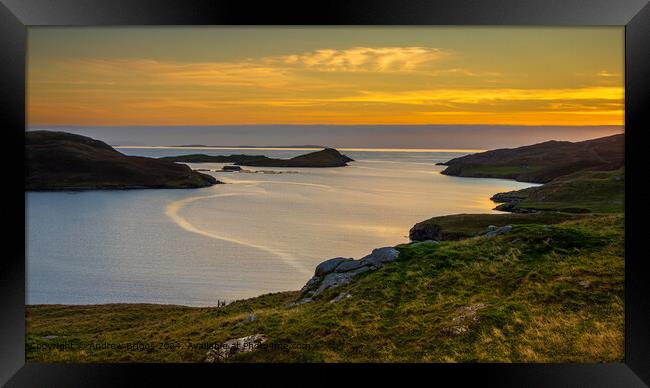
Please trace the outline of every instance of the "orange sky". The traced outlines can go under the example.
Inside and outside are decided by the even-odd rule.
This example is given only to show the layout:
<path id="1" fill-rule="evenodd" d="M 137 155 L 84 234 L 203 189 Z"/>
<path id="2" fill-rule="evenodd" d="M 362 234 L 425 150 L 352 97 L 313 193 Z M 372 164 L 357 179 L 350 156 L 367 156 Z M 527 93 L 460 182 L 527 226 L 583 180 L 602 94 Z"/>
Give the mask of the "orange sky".
<path id="1" fill-rule="evenodd" d="M 504 124 L 527 125 L 624 125 L 623 55 L 623 27 L 579 28 L 478 28 L 444 27 L 422 28 L 206 28 L 30 28 L 28 34 L 28 125 L 208 125 L 231 124 Z"/>

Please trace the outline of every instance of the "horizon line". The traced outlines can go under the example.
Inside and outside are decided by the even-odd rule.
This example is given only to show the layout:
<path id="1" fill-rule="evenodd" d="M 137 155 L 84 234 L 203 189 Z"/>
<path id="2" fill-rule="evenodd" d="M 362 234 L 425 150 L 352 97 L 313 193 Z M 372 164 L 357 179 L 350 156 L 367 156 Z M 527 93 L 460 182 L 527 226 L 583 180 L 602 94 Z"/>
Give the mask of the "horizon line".
<path id="1" fill-rule="evenodd" d="M 215 149 L 242 150 L 309 150 L 331 148 L 342 151 L 373 152 L 460 152 L 483 152 L 488 150 L 486 149 L 443 148 L 410 148 L 406 147 L 392 148 L 380 147 L 376 148 L 370 147 L 333 147 L 325 146 L 303 147 L 281 146 L 192 146 L 183 146 L 147 145 L 140 146 L 134 145 L 118 145 L 110 144 L 111 147 L 129 149 L 201 149 L 206 150 Z"/>
<path id="2" fill-rule="evenodd" d="M 409 126 L 413 127 L 434 126 L 489 126 L 494 127 L 498 126 L 521 127 L 620 127 L 624 128 L 626 124 L 589 124 L 585 125 L 557 124 L 396 124 L 392 123 L 382 124 L 329 124 L 325 123 L 315 124 L 291 124 L 275 123 L 253 124 L 242 123 L 238 124 L 143 124 L 106 125 L 104 124 L 98 125 L 66 124 L 33 124 L 27 125 L 27 128 L 38 127 L 68 127 L 83 128 L 106 127 L 210 127 L 233 126 Z"/>

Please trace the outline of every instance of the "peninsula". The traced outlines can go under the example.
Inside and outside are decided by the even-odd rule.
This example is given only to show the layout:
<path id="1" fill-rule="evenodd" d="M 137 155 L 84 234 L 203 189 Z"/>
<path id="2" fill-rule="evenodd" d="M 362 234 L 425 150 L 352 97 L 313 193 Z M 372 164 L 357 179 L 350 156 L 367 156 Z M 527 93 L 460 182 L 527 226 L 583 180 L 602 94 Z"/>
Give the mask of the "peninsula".
<path id="1" fill-rule="evenodd" d="M 25 136 L 26 148 L 26 170 L 25 191 L 48 190 L 93 190 L 116 189 L 167 188 L 195 188 L 211 186 L 220 182 L 212 176 L 194 171 L 189 166 L 152 158 L 124 155 L 105 143 L 88 137 L 63 132 L 47 131 L 28 131 Z"/>
<path id="2" fill-rule="evenodd" d="M 618 134 L 610 136 L 579 142 L 551 141 L 510 149 L 498 149 L 452 159 L 440 165 L 448 166 L 441 174 L 464 177 L 497 178 L 513 179 L 522 182 L 541 183 L 546 183 L 558 177 L 577 172 L 590 170 L 607 171 L 616 170 L 624 165 L 624 134 Z"/>

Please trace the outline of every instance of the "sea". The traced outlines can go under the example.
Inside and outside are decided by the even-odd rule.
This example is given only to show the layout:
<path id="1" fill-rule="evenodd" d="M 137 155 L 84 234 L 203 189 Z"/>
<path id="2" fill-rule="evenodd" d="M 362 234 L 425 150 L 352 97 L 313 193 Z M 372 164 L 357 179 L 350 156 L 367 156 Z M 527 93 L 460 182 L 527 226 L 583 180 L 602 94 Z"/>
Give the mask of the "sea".
<path id="1" fill-rule="evenodd" d="M 437 216 L 460 213 L 498 213 L 489 198 L 495 193 L 529 187 L 533 184 L 497 179 L 451 177 L 440 174 L 444 167 L 436 164 L 477 150 L 396 149 L 340 148 L 341 152 L 354 159 L 346 168 L 278 168 L 244 167 L 242 172 L 221 172 L 222 163 L 189 164 L 226 183 L 198 189 L 157 189 L 68 192 L 26 192 L 26 236 L 27 304 L 151 303 L 214 307 L 220 300 L 229 302 L 268 293 L 300 289 L 311 276 L 317 264 L 332 257 L 360 258 L 376 248 L 408 242 L 409 229 L 416 223 Z M 212 155 L 248 154 L 287 158 L 315 150 L 299 148 L 124 147 L 115 148 L 126 155 L 157 157 L 196 153 Z"/>

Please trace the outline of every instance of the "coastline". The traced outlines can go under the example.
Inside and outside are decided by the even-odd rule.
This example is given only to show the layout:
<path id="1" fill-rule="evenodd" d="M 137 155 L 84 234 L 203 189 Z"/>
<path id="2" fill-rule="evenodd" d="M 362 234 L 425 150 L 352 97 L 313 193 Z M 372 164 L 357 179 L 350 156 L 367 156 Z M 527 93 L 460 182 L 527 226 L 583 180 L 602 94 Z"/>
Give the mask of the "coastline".
<path id="1" fill-rule="evenodd" d="M 201 306 L 177 304 L 157 303 L 141 303 L 121 302 L 119 303 L 80 304 L 62 304 L 58 303 L 50 304 L 25 304 L 28 306 L 95 306 L 121 305 L 146 306 L 150 305 L 163 306 L 173 306 L 177 307 L 201 309 L 215 307 L 210 305 Z M 231 301 L 230 303 L 239 301 L 243 301 L 260 297 L 267 295 L 272 295 L 280 293 L 299 293 L 299 290 L 287 290 L 285 291 L 279 291 L 261 294 L 250 298 L 238 299 Z M 93 189 L 71 189 L 67 190 L 30 190 L 36 192 L 77 191 L 82 191 L 95 190 Z M 513 214 L 514 212 L 499 210 L 503 213 L 483 213 L 481 214 L 500 216 L 500 215 Z M 459 177 L 457 178 L 476 179 L 483 179 L 485 178 L 471 177 Z M 105 189 L 106 191 L 115 190 L 129 190 L 128 188 L 120 189 Z M 495 178 L 498 179 L 503 179 L 511 181 L 515 181 L 514 179 L 502 178 Z M 460 214 L 452 214 L 442 217 L 456 216 Z M 231 195 L 229 194 L 216 194 L 216 196 Z M 379 248 L 378 246 L 373 248 L 369 248 L 368 251 Z M 225 184 L 224 182 L 218 181 L 218 184 Z M 309 279 L 308 277 L 305 281 L 306 283 Z M 163 190 L 167 188 L 159 188 Z M 324 261 L 327 258 L 323 258 Z"/>

